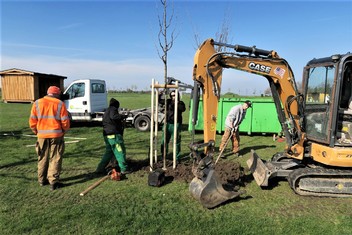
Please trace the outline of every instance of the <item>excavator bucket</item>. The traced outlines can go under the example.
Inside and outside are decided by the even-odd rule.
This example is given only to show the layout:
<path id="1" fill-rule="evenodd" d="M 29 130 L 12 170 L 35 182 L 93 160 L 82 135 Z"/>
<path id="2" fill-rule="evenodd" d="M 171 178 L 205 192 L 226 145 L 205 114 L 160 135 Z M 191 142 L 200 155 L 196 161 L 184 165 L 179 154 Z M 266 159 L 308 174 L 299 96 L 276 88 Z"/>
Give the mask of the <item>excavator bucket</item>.
<path id="1" fill-rule="evenodd" d="M 251 150 L 251 156 L 246 162 L 256 182 L 259 186 L 268 186 L 268 181 L 271 174 L 271 172 L 268 168 L 259 157 L 255 152 L 254 150 Z"/>
<path id="2" fill-rule="evenodd" d="M 237 197 L 245 192 L 239 191 L 240 192 L 234 191 L 228 191 L 224 189 L 218 178 L 214 169 L 210 169 L 204 180 L 200 179 L 197 177 L 193 178 L 190 184 L 189 189 L 193 197 L 201 203 L 205 207 L 210 209 L 217 206 L 224 202 Z"/>

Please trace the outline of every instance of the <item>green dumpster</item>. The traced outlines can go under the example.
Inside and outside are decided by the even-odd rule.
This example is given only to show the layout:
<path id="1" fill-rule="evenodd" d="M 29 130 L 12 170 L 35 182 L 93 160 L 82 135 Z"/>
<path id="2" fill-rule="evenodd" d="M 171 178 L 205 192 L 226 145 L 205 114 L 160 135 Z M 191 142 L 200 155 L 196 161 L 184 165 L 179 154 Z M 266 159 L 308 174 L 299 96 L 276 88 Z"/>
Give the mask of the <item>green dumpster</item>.
<path id="1" fill-rule="evenodd" d="M 282 129 L 280 124 L 278 118 L 275 105 L 271 98 L 257 98 L 253 99 L 250 99 L 252 103 L 252 108 L 247 109 L 247 113 L 245 118 L 240 126 L 240 132 L 244 132 L 249 134 L 256 133 L 280 133 Z M 225 120 L 228 113 L 233 106 L 243 103 L 246 99 L 230 98 L 220 98 L 218 107 L 217 126 L 217 132 L 220 133 L 225 130 Z M 203 130 L 203 103 L 200 99 L 198 114 L 198 120 L 195 126 L 195 130 Z M 192 112 L 193 106 L 191 101 L 191 106 L 189 122 L 189 131 L 193 130 L 192 129 Z"/>

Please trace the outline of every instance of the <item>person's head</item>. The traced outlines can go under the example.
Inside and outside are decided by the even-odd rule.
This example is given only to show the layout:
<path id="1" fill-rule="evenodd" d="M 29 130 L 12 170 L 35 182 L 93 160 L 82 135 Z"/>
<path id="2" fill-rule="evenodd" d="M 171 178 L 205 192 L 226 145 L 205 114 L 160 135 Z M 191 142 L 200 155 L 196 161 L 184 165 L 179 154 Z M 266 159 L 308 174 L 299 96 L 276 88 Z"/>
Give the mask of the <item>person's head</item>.
<path id="1" fill-rule="evenodd" d="M 114 98 L 111 98 L 109 104 L 109 106 L 113 106 L 117 108 L 119 108 L 120 104 L 119 101 Z"/>
<path id="2" fill-rule="evenodd" d="M 60 97 L 61 91 L 59 87 L 55 86 L 50 86 L 47 91 L 47 95 L 49 96 L 58 97 L 56 98 Z"/>
<path id="3" fill-rule="evenodd" d="M 175 100 L 176 93 L 175 90 L 172 90 L 170 93 L 170 98 L 173 100 Z"/>
<path id="4" fill-rule="evenodd" d="M 252 107 L 252 102 L 248 100 L 246 100 L 243 104 L 243 109 L 247 109 Z"/>

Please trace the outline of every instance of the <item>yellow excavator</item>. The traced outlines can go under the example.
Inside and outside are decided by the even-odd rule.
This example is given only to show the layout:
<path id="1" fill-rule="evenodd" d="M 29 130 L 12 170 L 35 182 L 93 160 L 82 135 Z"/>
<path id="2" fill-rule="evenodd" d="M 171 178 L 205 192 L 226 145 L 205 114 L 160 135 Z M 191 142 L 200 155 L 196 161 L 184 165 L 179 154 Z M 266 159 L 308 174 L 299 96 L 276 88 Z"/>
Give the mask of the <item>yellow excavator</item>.
<path id="1" fill-rule="evenodd" d="M 252 149 L 247 164 L 257 184 L 262 187 L 270 186 L 270 179 L 278 177 L 286 178 L 290 186 L 297 194 L 302 195 L 336 197 L 347 197 L 352 196 L 352 53 L 338 54 L 324 58 L 313 59 L 304 67 L 302 83 L 302 87 L 298 90 L 293 73 L 288 62 L 272 50 L 266 50 L 239 45 L 233 45 L 216 42 L 212 39 L 208 39 L 200 46 L 195 55 L 193 73 L 194 82 L 192 124 L 197 124 L 198 105 L 201 94 L 203 99 L 204 142 L 198 143 L 193 138 L 190 147 L 194 163 L 192 171 L 195 176 L 189 187 L 191 194 L 207 208 L 212 208 L 226 201 L 240 196 L 243 192 L 233 190 L 229 192 L 223 188 L 214 169 L 215 142 L 218 102 L 220 95 L 223 69 L 229 68 L 260 75 L 268 80 L 279 119 L 286 142 L 286 146 L 283 151 L 275 154 L 268 161 L 262 160 Z M 224 48 L 232 52 L 216 52 L 216 46 Z"/>

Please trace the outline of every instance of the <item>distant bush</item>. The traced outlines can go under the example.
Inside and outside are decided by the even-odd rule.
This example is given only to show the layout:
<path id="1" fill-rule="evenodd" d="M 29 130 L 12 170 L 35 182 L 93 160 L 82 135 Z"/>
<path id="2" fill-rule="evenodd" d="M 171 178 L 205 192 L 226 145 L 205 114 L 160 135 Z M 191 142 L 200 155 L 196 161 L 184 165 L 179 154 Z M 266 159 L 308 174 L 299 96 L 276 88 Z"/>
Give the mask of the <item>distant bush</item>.
<path id="1" fill-rule="evenodd" d="M 240 97 L 240 95 L 230 92 L 228 92 L 224 94 L 221 96 L 228 97 Z"/>

